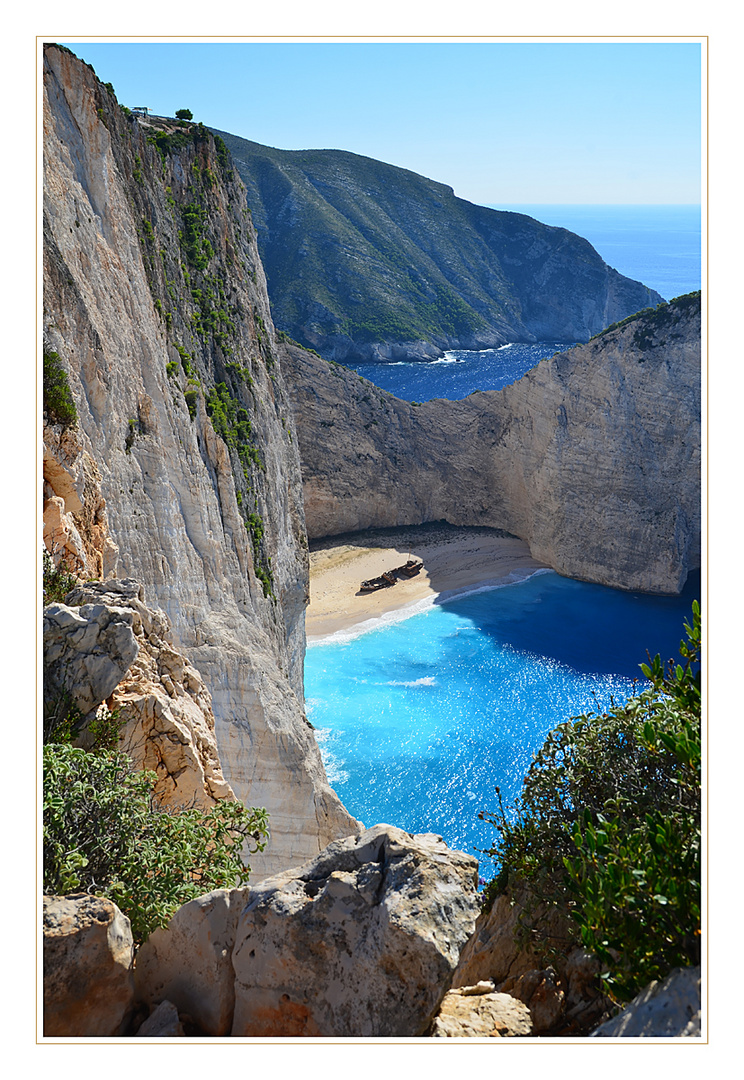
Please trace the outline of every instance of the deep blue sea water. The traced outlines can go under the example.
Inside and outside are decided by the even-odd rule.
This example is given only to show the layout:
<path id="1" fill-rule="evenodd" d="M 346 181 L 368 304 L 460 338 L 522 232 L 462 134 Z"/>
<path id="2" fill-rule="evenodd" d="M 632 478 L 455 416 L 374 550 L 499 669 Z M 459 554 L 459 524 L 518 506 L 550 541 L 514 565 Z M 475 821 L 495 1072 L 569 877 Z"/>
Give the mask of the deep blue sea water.
<path id="1" fill-rule="evenodd" d="M 699 594 L 699 574 L 679 598 L 654 598 L 572 581 L 549 571 L 538 573 L 521 583 L 475 593 L 425 610 L 376 630 L 308 647 L 305 680 L 309 718 L 316 728 L 330 782 L 350 812 L 367 826 L 385 822 L 413 832 L 438 832 L 451 847 L 471 852 L 488 848 L 495 837 L 492 827 L 478 820 L 478 810 L 496 808 L 496 785 L 507 803 L 516 796 L 531 758 L 553 726 L 574 715 L 602 709 L 631 695 L 643 679 L 639 666 L 649 652 L 674 657 L 693 601 Z M 483 872 L 492 870 L 486 858 Z"/>
<path id="2" fill-rule="evenodd" d="M 566 228 L 588 239 L 606 262 L 623 274 L 656 290 L 668 300 L 701 287 L 701 210 L 699 206 L 677 205 L 661 206 L 543 205 L 527 204 L 493 207 L 523 213 L 547 224 Z M 570 347 L 574 342 L 550 342 L 529 345 L 515 343 L 484 351 L 453 351 L 434 362 L 356 364 L 354 369 L 380 387 L 405 400 L 424 401 L 439 397 L 458 401 L 476 390 L 498 390 L 518 379 L 542 359 Z"/>

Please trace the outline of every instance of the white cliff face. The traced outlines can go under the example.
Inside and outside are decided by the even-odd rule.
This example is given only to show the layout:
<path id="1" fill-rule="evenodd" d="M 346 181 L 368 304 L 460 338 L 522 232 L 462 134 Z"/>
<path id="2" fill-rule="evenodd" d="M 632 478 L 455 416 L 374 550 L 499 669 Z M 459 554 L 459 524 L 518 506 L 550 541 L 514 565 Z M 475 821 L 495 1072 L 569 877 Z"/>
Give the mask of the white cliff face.
<path id="1" fill-rule="evenodd" d="M 543 361 L 516 383 L 499 391 L 477 392 L 458 402 L 435 400 L 417 406 L 397 399 L 349 371 L 297 348 L 288 349 L 292 370 L 289 382 L 295 408 L 302 460 L 307 528 L 311 538 L 364 529 L 445 520 L 453 524 L 504 528 L 529 543 L 533 557 L 572 577 L 621 588 L 661 593 L 679 593 L 690 570 L 700 565 L 700 300 L 684 298 L 626 323 L 572 350 Z"/>
<path id="2" fill-rule="evenodd" d="M 46 347 L 57 352 L 67 370 L 80 421 L 73 438 L 53 426 L 45 432 L 46 519 L 63 548 L 87 551 L 81 570 L 101 576 L 111 572 L 143 583 L 145 603 L 168 614 L 176 646 L 200 672 L 211 692 L 220 758 L 226 780 L 242 802 L 268 808 L 272 840 L 265 854 L 252 860 L 257 877 L 293 865 L 315 854 L 334 838 L 352 833 L 356 826 L 328 785 L 317 746 L 304 716 L 302 685 L 307 558 L 298 456 L 260 261 L 240 184 L 204 129 L 181 134 L 181 144 L 163 154 L 149 141 L 158 132 L 127 118 L 88 68 L 67 52 L 52 46 L 45 51 L 44 165 L 45 221 L 44 331 Z"/>

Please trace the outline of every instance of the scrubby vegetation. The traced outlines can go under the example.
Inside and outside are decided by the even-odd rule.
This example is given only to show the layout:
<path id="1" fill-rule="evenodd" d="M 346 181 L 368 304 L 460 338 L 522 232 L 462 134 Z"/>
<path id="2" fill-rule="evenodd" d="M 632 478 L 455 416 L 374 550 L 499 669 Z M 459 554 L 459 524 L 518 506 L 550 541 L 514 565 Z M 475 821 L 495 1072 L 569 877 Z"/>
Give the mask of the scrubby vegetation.
<path id="1" fill-rule="evenodd" d="M 54 424 L 60 424 L 64 427 L 73 427 L 78 421 L 77 411 L 70 388 L 68 377 L 57 352 L 45 349 L 43 355 L 43 398 L 44 412 L 48 422 Z"/>
<path id="2" fill-rule="evenodd" d="M 84 891 L 111 899 L 131 921 L 134 942 L 141 943 L 159 926 L 164 926 L 180 905 L 215 888 L 231 888 L 248 880 L 251 866 L 243 859 L 243 846 L 247 841 L 252 852 L 264 850 L 268 836 L 267 811 L 224 800 L 209 810 L 193 807 L 173 808 L 160 806 L 153 797 L 156 774 L 135 769 L 130 758 L 116 747 L 119 725 L 104 717 L 92 752 L 69 744 L 76 731 L 57 727 L 43 751 L 43 820 L 44 892 L 56 895 Z"/>
<path id="3" fill-rule="evenodd" d="M 500 836 L 490 853 L 501 868 L 486 890 L 486 903 L 521 884 L 527 887 L 529 897 L 522 922 L 529 944 L 548 955 L 555 944 L 539 926 L 547 924 L 545 912 L 564 917 L 570 941 L 584 946 L 599 957 L 607 993 L 618 1002 L 629 1000 L 653 979 L 664 978 L 672 967 L 700 963 L 700 827 L 701 765 L 700 612 L 696 602 L 679 651 L 684 663 L 663 666 L 659 656 L 641 668 L 651 684 L 635 697 L 599 716 L 583 715 L 559 726 L 551 733 L 529 769 L 513 817 L 503 810 L 481 816 L 495 825 Z"/>

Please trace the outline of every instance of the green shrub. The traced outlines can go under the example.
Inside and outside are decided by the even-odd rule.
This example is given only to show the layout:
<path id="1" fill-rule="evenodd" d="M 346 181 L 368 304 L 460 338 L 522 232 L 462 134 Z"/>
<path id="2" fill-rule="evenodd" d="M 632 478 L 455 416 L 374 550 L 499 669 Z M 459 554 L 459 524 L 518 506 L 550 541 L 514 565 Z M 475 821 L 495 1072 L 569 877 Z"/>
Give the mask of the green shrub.
<path id="1" fill-rule="evenodd" d="M 189 121 L 193 120 L 193 114 L 191 110 L 186 108 L 182 108 L 175 111 L 175 117 L 181 120 L 185 120 Z"/>
<path id="2" fill-rule="evenodd" d="M 180 905 L 215 888 L 230 887 L 248 881 L 250 866 L 243 861 L 242 846 L 248 840 L 252 852 L 264 850 L 268 834 L 268 819 L 265 809 L 249 809 L 236 802 L 221 802 L 209 810 L 194 808 L 163 808 L 153 800 L 154 773 L 135 770 L 130 759 L 123 753 L 112 751 L 93 753 L 67 745 L 47 744 L 43 753 L 43 821 L 44 891 L 58 896 L 82 890 L 111 899 L 131 921 L 134 941 L 141 944 L 157 926 L 164 926 Z"/>
<path id="3" fill-rule="evenodd" d="M 76 424 L 78 419 L 77 412 L 70 388 L 68 377 L 57 352 L 44 350 L 43 357 L 43 402 L 45 415 L 50 423 L 58 423 L 65 427 L 70 427 Z"/>
<path id="4" fill-rule="evenodd" d="M 565 918 L 573 944 L 582 944 L 599 957 L 607 993 L 617 1001 L 629 1000 L 653 979 L 664 978 L 672 967 L 700 963 L 700 841 L 701 752 L 699 659 L 701 635 L 699 607 L 696 602 L 679 652 L 685 663 L 663 667 L 659 656 L 642 668 L 651 685 L 626 703 L 599 716 L 585 715 L 558 726 L 549 736 L 530 767 L 512 820 L 501 807 L 497 813 L 480 815 L 494 824 L 501 835 L 489 854 L 500 864 L 500 872 L 486 889 L 486 902 L 520 882 L 527 886 L 529 898 L 523 923 L 528 928 L 540 906 Z M 551 942 L 533 925 L 531 943 L 549 954 Z"/>
<path id="5" fill-rule="evenodd" d="M 44 547 L 42 551 L 43 587 L 43 606 L 57 602 L 63 602 L 65 597 L 77 584 L 77 580 L 74 574 L 70 572 L 63 561 L 56 567 L 48 550 Z"/>

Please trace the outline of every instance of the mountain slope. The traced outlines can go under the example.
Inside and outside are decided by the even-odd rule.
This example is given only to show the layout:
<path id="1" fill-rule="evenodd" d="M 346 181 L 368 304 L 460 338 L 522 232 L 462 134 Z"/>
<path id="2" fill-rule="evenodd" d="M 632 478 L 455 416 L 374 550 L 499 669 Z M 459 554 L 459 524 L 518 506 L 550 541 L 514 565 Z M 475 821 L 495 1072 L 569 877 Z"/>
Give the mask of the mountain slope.
<path id="1" fill-rule="evenodd" d="M 277 327 L 330 359 L 393 359 L 404 356 L 437 356 L 446 348 L 484 348 L 514 340 L 587 340 L 606 325 L 663 299 L 656 293 L 610 269 L 587 241 L 563 229 L 546 226 L 526 216 L 477 206 L 455 196 L 452 188 L 400 168 L 340 150 L 280 151 L 219 131 L 246 186 Z"/>

